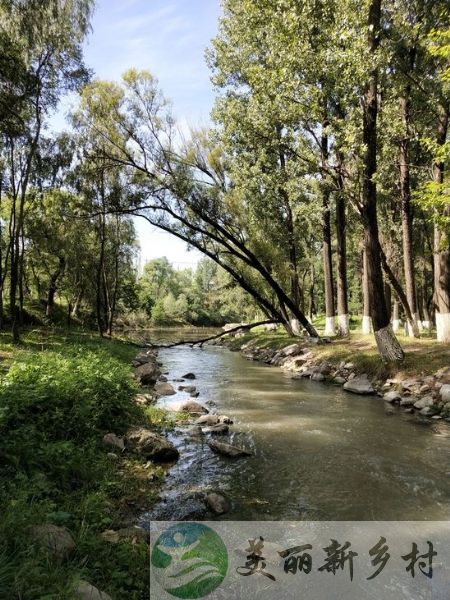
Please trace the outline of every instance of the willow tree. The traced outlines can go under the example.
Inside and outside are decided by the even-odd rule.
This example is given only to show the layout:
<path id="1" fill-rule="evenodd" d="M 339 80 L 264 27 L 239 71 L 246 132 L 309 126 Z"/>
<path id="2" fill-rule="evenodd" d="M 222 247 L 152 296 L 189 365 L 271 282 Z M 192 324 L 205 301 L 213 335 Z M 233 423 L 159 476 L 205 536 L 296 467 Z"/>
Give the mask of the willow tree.
<path id="1" fill-rule="evenodd" d="M 294 301 L 274 271 L 256 240 L 252 238 L 247 215 L 240 209 L 236 211 L 233 186 L 225 174 L 220 147 L 207 135 L 199 133 L 183 145 L 168 105 L 158 87 L 156 80 L 149 73 L 132 70 L 125 74 L 121 85 L 98 82 L 86 87 L 76 121 L 81 132 L 96 131 L 88 155 L 103 159 L 106 168 L 120 168 L 128 181 L 129 196 L 126 203 L 111 207 L 111 211 L 139 215 L 152 224 L 175 235 L 201 251 L 223 267 L 255 300 L 270 319 L 281 322 L 291 331 L 289 312 L 293 315 L 311 336 L 317 337 L 317 333 Z"/>

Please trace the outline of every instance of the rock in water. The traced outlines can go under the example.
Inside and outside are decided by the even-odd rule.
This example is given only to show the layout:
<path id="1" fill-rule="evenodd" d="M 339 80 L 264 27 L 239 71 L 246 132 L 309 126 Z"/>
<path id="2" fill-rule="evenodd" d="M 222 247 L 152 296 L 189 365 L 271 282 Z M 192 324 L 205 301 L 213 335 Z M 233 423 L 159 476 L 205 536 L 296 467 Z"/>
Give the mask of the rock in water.
<path id="1" fill-rule="evenodd" d="M 319 372 L 315 372 L 311 377 L 311 380 L 319 382 L 321 382 L 325 380 L 325 378 L 324 374 Z"/>
<path id="2" fill-rule="evenodd" d="M 178 389 L 179 391 L 183 391 L 190 394 L 195 392 L 196 391 L 196 387 L 194 386 L 179 386 Z"/>
<path id="3" fill-rule="evenodd" d="M 194 373 L 190 372 L 182 376 L 183 379 L 187 379 L 192 380 L 196 379 L 196 375 Z"/>
<path id="4" fill-rule="evenodd" d="M 225 424 L 218 423 L 218 424 L 211 426 L 202 428 L 203 433 L 209 433 L 215 435 L 225 435 L 229 433 L 229 426 Z"/>
<path id="5" fill-rule="evenodd" d="M 179 452 L 167 439 L 144 428 L 139 428 L 129 432 L 127 436 L 127 445 L 134 451 L 156 462 L 170 462 L 179 458 Z"/>
<path id="6" fill-rule="evenodd" d="M 401 400 L 401 397 L 399 393 L 395 391 L 391 391 L 386 393 L 383 395 L 383 400 L 387 401 L 385 402 L 393 403 Z"/>
<path id="7" fill-rule="evenodd" d="M 76 544 L 71 534 L 67 528 L 58 526 L 51 524 L 43 524 L 33 528 L 32 535 L 36 543 L 40 546 L 46 548 L 53 557 L 55 559 L 60 562 L 68 558 L 76 549 Z"/>
<path id="8" fill-rule="evenodd" d="M 176 394 L 176 392 L 172 385 L 168 383 L 162 383 L 164 382 L 160 383 L 155 384 L 155 393 L 159 396 L 167 396 Z"/>
<path id="9" fill-rule="evenodd" d="M 222 495 L 217 493 L 209 493 L 206 498 L 206 503 L 209 509 L 217 515 L 221 515 L 230 511 L 231 505 L 230 501 Z"/>
<path id="10" fill-rule="evenodd" d="M 153 362 L 149 362 L 140 366 L 135 369 L 135 375 L 142 385 L 150 385 L 155 384 L 161 374 L 159 367 Z"/>
<path id="11" fill-rule="evenodd" d="M 248 456 L 252 456 L 252 453 L 246 450 L 232 445 L 224 442 L 219 442 L 215 440 L 209 440 L 207 443 L 210 448 L 215 452 L 222 455 L 234 458 Z"/>
<path id="12" fill-rule="evenodd" d="M 76 598 L 80 600 L 112 600 L 110 596 L 106 593 L 101 591 L 97 588 L 86 581 L 80 580 L 77 585 L 74 591 Z"/>
<path id="13" fill-rule="evenodd" d="M 213 426 L 219 423 L 219 417 L 215 415 L 208 414 L 200 417 L 195 421 L 195 425 Z"/>
<path id="14" fill-rule="evenodd" d="M 222 415 L 218 417 L 219 422 L 222 423 L 229 425 L 231 425 L 233 424 L 233 420 L 229 417 L 225 415 Z"/>
<path id="15" fill-rule="evenodd" d="M 192 401 L 194 400 L 189 400 L 188 402 L 184 402 L 177 410 L 179 410 L 182 412 L 187 412 L 193 415 L 204 415 L 208 414 L 209 410 L 197 402 Z"/>
<path id="16" fill-rule="evenodd" d="M 344 384 L 343 389 L 350 392 L 363 395 L 368 395 L 376 393 L 374 389 L 366 374 L 362 374 L 364 375 L 357 376 L 352 379 L 348 381 Z"/>
<path id="17" fill-rule="evenodd" d="M 418 400 L 414 403 L 414 407 L 417 409 L 422 410 L 422 409 L 431 407 L 434 403 L 433 396 L 429 395 Z"/>

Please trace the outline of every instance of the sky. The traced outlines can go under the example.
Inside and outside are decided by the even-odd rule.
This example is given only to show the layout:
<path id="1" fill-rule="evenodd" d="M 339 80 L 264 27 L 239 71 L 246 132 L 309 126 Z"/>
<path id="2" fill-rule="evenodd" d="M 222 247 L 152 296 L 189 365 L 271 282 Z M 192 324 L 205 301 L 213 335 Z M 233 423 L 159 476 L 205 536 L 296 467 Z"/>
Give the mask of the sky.
<path id="1" fill-rule="evenodd" d="M 209 70 L 205 64 L 204 53 L 216 31 L 220 8 L 220 0 L 98 0 L 92 23 L 92 32 L 86 40 L 84 54 L 86 63 L 100 79 L 118 80 L 123 72 L 132 67 L 147 69 L 158 79 L 165 96 L 172 100 L 174 114 L 183 124 L 194 125 L 207 123 L 214 99 Z M 194 250 L 188 252 L 185 243 L 171 235 L 157 230 L 141 219 L 135 219 L 141 247 L 141 264 L 154 257 L 166 256 L 178 268 L 194 266 L 202 256 Z"/>

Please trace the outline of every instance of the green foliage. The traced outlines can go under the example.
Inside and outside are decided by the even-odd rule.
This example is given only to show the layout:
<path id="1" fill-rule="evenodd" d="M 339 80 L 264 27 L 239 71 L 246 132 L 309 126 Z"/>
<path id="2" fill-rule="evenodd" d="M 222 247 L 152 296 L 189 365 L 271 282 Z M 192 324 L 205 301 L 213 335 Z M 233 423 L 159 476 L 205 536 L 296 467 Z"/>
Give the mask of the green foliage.
<path id="1" fill-rule="evenodd" d="M 176 270 L 165 257 L 151 260 L 145 265 L 143 275 L 139 281 L 141 306 L 146 309 L 151 318 L 152 324 L 159 326 L 175 324 L 190 324 L 198 326 L 215 326 L 230 322 L 252 319 L 257 312 L 250 297 L 237 286 L 228 274 L 209 258 L 201 258 L 194 272 L 191 268 Z"/>
<path id="2" fill-rule="evenodd" d="M 134 478 L 128 465 L 111 461 L 101 441 L 105 432 L 124 433 L 132 424 L 146 422 L 145 413 L 131 401 L 138 387 L 130 374 L 129 363 L 136 350 L 125 342 L 97 339 L 84 335 L 64 336 L 36 330 L 24 336 L 22 348 L 14 350 L 15 361 L 0 382 L 0 433 L 2 440 L 0 467 L 0 597 L 32 599 L 48 597 L 73 598 L 73 585 L 79 577 L 87 579 L 117 597 L 124 596 L 138 600 L 148 593 L 146 576 L 147 546 L 141 543 L 134 545 L 126 541 L 111 546 L 98 537 L 101 531 L 116 526 L 120 516 L 118 502 L 130 495 L 137 497 L 141 486 Z M 75 537 L 78 549 L 70 560 L 61 565 L 50 560 L 46 552 L 33 544 L 30 532 L 31 526 L 46 522 L 67 527 Z M 3 335 L 0 340 L 1 352 L 9 352 L 10 346 Z"/>
<path id="3" fill-rule="evenodd" d="M 177 422 L 184 421 L 189 421 L 191 417 L 188 413 L 169 411 L 154 406 L 150 406 L 145 408 L 145 413 L 147 418 L 150 425 L 154 427 L 167 428 L 174 427 Z"/>

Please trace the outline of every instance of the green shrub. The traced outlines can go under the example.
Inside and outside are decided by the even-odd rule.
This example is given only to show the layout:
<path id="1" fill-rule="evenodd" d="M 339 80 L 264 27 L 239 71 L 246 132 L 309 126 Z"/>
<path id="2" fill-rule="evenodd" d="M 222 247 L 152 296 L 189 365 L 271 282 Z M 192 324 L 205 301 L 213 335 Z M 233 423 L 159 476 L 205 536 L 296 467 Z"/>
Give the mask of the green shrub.
<path id="1" fill-rule="evenodd" d="M 39 348 L 32 333 L 26 343 L 37 346 L 31 355 L 22 350 L 15 353 L 16 361 L 0 381 L 0 513 L 0 598 L 20 598 L 24 600 L 73 598 L 73 584 L 80 576 L 107 590 L 115 597 L 125 597 L 137 600 L 148 595 L 146 570 L 148 561 L 146 544 L 127 544 L 111 545 L 102 540 L 98 533 L 114 525 L 119 513 L 114 496 L 115 491 L 123 493 L 123 473 L 119 463 L 110 461 L 102 444 L 103 433 L 111 431 L 121 435 L 133 422 L 142 422 L 145 417 L 143 411 L 131 401 L 138 388 L 130 374 L 129 359 L 135 351 L 125 344 L 88 339 L 80 345 L 59 337 L 41 338 L 42 344 Z M 61 565 L 49 560 L 47 553 L 32 543 L 31 526 L 45 522 L 68 527 L 77 541 L 77 550 L 70 560 Z M 43 347 L 51 344 L 51 352 Z"/>

